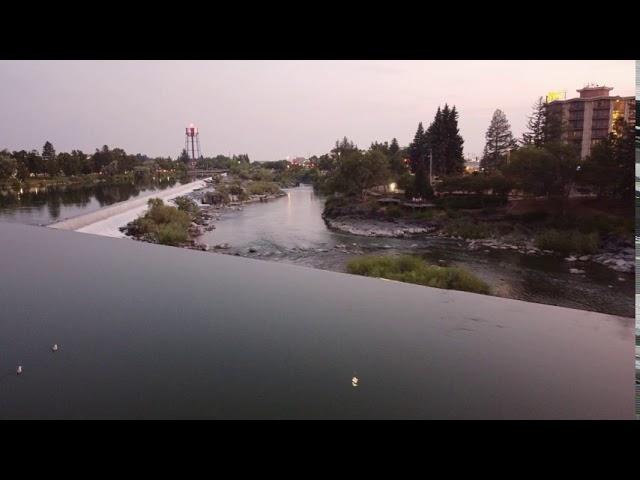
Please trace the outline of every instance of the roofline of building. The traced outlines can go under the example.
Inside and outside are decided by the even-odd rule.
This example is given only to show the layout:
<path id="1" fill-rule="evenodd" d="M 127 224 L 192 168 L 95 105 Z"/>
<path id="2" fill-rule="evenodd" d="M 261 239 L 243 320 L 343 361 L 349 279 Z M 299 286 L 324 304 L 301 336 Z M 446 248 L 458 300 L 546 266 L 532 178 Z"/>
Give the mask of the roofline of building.
<path id="1" fill-rule="evenodd" d="M 564 103 L 580 101 L 589 101 L 607 99 L 634 100 L 637 98 L 634 96 L 598 96 L 600 97 L 580 98 L 575 98 L 563 100 L 554 100 L 546 104 L 559 103 Z"/>

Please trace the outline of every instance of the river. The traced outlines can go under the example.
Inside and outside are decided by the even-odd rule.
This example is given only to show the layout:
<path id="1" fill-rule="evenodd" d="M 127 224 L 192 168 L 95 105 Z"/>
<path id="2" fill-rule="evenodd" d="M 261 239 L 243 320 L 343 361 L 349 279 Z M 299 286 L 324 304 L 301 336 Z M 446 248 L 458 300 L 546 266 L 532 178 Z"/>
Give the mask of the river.
<path id="1" fill-rule="evenodd" d="M 0 222 L 7 222 L 34 225 L 46 225 L 82 214 L 93 212 L 101 208 L 139 196 L 166 189 L 188 180 L 179 181 L 169 177 L 145 182 L 113 184 L 103 183 L 99 184 L 38 187 L 16 191 L 0 191 Z"/>
<path id="2" fill-rule="evenodd" d="M 471 271 L 490 284 L 495 295 L 522 300 L 632 317 L 634 313 L 635 282 L 632 274 L 619 273 L 594 262 L 582 262 L 579 268 L 585 271 L 583 275 L 569 273 L 570 264 L 557 256 L 530 256 L 507 250 L 468 250 L 465 242 L 437 237 L 419 237 L 401 239 L 364 237 L 328 230 L 321 216 L 324 202 L 309 185 L 286 190 L 287 196 L 268 202 L 246 205 L 241 211 L 227 210 L 216 223 L 216 229 L 205 234 L 201 241 L 210 245 L 228 243 L 232 247 L 226 253 L 340 272 L 345 271 L 347 261 L 354 256 L 368 253 L 381 254 L 412 253 L 438 264 L 461 266 Z M 0 221 L 36 225 L 46 225 L 82 214 L 93 212 L 103 207 L 175 186 L 178 182 L 174 179 L 165 179 L 154 183 L 57 187 L 18 192 L 0 192 Z"/>
<path id="3" fill-rule="evenodd" d="M 514 251 L 500 250 L 468 250 L 465 242 L 437 237 L 391 238 L 371 238 L 336 232 L 327 228 L 321 216 L 324 202 L 309 185 L 286 190 L 287 196 L 269 202 L 246 205 L 241 211 L 226 211 L 216 223 L 216 229 L 203 235 L 202 242 L 212 245 L 227 243 L 231 245 L 230 254 L 294 264 L 328 270 L 343 271 L 349 258 L 365 253 L 385 254 L 408 253 L 420 255 L 433 263 L 465 267 L 490 284 L 495 295 L 522 300 L 632 317 L 634 313 L 634 274 L 620 273 L 593 262 L 581 262 L 580 268 L 586 272 L 582 275 L 570 274 L 570 264 L 557 256 L 524 255 Z"/>

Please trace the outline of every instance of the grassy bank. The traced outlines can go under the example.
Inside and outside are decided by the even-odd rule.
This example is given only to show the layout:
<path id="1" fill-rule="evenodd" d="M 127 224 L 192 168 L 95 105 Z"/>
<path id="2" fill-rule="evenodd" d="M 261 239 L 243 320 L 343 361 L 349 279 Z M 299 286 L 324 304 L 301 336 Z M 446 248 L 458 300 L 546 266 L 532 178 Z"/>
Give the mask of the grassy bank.
<path id="1" fill-rule="evenodd" d="M 558 252 L 567 254 L 571 253 L 592 254 L 598 250 L 600 243 L 600 239 L 597 232 L 587 233 L 582 233 L 576 230 L 561 231 L 561 230 L 549 229 L 538 234 L 535 239 L 535 246 L 543 250 L 552 250 Z"/>
<path id="2" fill-rule="evenodd" d="M 347 263 L 347 271 L 353 274 L 372 277 L 383 278 L 438 288 L 460 290 L 485 294 L 491 293 L 489 285 L 471 273 L 457 267 L 443 267 L 429 264 L 419 257 L 407 255 L 397 257 L 383 256 L 365 256 L 352 259 Z"/>

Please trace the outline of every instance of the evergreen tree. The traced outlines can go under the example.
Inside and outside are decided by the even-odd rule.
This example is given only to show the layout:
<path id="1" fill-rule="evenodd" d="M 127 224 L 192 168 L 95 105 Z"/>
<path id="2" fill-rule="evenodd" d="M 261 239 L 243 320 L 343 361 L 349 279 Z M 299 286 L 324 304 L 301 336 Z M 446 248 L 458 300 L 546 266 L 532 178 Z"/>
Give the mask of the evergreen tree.
<path id="1" fill-rule="evenodd" d="M 426 165 L 424 159 L 423 159 L 417 163 L 417 167 L 415 172 L 413 193 L 418 197 L 424 199 L 433 197 L 433 191 L 430 185 L 427 172 Z"/>
<path id="2" fill-rule="evenodd" d="M 494 170 L 499 166 L 507 155 L 509 151 L 517 147 L 517 143 L 512 134 L 510 125 L 505 114 L 498 108 L 494 113 L 489 127 L 485 135 L 486 143 L 481 161 L 481 167 L 487 170 Z"/>
<path id="3" fill-rule="evenodd" d="M 46 164 L 47 163 L 55 159 L 56 155 L 56 153 L 52 144 L 48 141 L 46 141 L 43 147 L 42 152 L 42 157 Z"/>
<path id="4" fill-rule="evenodd" d="M 463 145 L 464 141 L 459 133 L 458 122 L 458 113 L 455 106 L 450 109 L 447 103 L 442 110 L 438 107 L 435 117 L 427 132 L 429 147 L 429 154 L 433 154 L 433 173 L 437 175 L 448 175 L 461 174 L 464 168 Z"/>
<path id="5" fill-rule="evenodd" d="M 564 126 L 562 118 L 561 110 L 551 109 L 545 104 L 544 121 L 542 128 L 542 144 L 556 143 L 562 141 L 562 134 L 564 130 Z"/>
<path id="6" fill-rule="evenodd" d="M 418 166 L 421 162 L 424 162 L 424 158 L 428 149 L 427 142 L 427 136 L 422 124 L 422 122 L 420 122 L 412 143 L 409 146 L 409 151 L 410 167 L 412 172 L 415 173 Z"/>
<path id="7" fill-rule="evenodd" d="M 389 152 L 391 156 L 392 156 L 399 152 L 400 148 L 398 142 L 396 138 L 393 138 L 389 147 Z"/>
<path id="8" fill-rule="evenodd" d="M 56 153 L 52 144 L 48 140 L 44 145 L 42 151 L 42 159 L 44 163 L 44 171 L 52 176 L 57 174 L 59 171 L 59 167 L 56 158 Z"/>
<path id="9" fill-rule="evenodd" d="M 438 107 L 434 119 L 427 130 L 428 148 L 425 152 L 426 156 L 425 161 L 429 161 L 429 157 L 431 157 L 433 173 L 437 175 L 444 171 L 444 159 L 446 154 L 445 141 L 446 135 L 445 130 L 445 112 Z M 450 114 L 448 107 L 445 103 L 446 115 Z"/>
<path id="10" fill-rule="evenodd" d="M 532 145 L 536 147 L 541 147 L 545 142 L 546 120 L 547 116 L 546 111 L 545 104 L 542 97 L 539 97 L 533 107 L 533 111 L 532 115 L 527 117 L 528 121 L 527 125 L 528 131 L 524 133 L 521 142 L 524 145 Z"/>
<path id="11" fill-rule="evenodd" d="M 446 147 L 445 166 L 444 175 L 460 174 L 464 171 L 465 163 L 463 152 L 463 147 L 464 141 L 459 132 L 458 121 L 458 113 L 454 105 L 446 119 L 447 142 Z"/>
<path id="12" fill-rule="evenodd" d="M 190 161 L 190 157 L 186 149 L 183 149 L 181 153 L 178 158 L 178 162 L 179 161 L 186 164 L 187 163 Z"/>

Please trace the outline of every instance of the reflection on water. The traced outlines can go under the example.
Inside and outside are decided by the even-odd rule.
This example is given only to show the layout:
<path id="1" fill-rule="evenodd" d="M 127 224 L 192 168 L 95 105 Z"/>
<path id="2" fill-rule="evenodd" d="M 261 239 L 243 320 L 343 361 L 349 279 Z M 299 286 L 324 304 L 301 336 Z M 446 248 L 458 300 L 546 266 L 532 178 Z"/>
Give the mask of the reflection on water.
<path id="1" fill-rule="evenodd" d="M 157 181 L 113 184 L 102 183 L 95 185 L 80 185 L 37 187 L 15 191 L 0 191 L 0 221 L 37 225 L 46 225 L 65 218 L 70 218 L 83 213 L 87 213 L 112 204 L 130 199 L 141 194 L 172 187 L 178 182 L 175 178 L 164 178 Z"/>
<path id="2" fill-rule="evenodd" d="M 597 263 L 585 262 L 581 268 L 587 273 L 579 275 L 569 273 L 569 264 L 556 256 L 528 256 L 509 250 L 469 251 L 463 241 L 439 238 L 411 238 L 401 239 L 362 237 L 330 231 L 322 219 L 323 199 L 316 195 L 310 186 L 288 189 L 287 196 L 268 203 L 248 205 L 241 211 L 226 212 L 216 224 L 216 229 L 205 234 L 203 241 L 211 245 L 229 243 L 232 247 L 231 253 L 336 271 L 345 271 L 346 260 L 358 254 L 369 253 L 412 253 L 420 255 L 435 264 L 462 266 L 472 271 L 489 283 L 496 295 L 529 301 L 627 316 L 634 316 L 634 279 L 632 274 L 618 273 Z M 256 253 L 249 253 L 249 248 L 256 249 Z"/>

